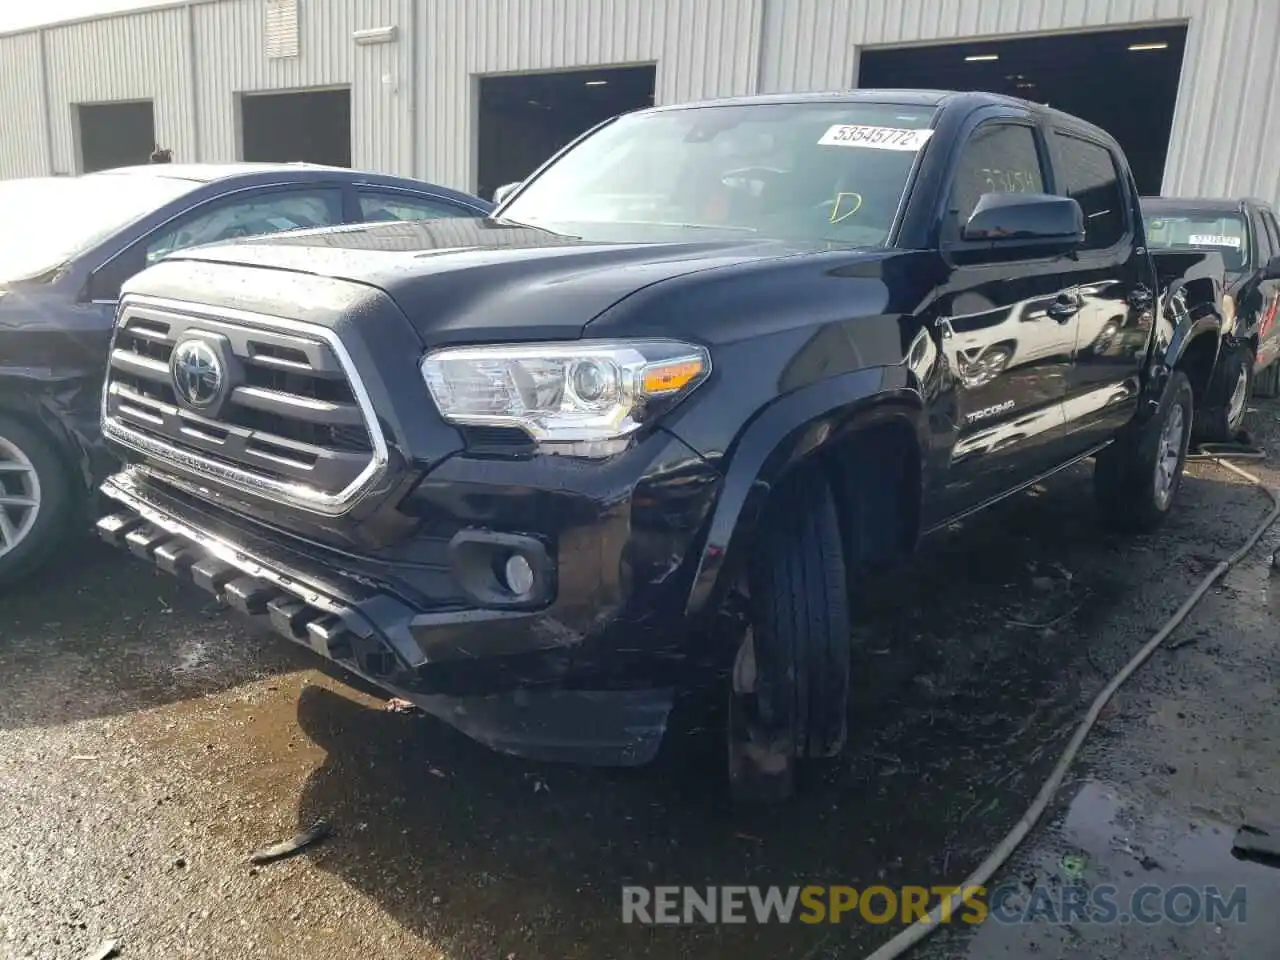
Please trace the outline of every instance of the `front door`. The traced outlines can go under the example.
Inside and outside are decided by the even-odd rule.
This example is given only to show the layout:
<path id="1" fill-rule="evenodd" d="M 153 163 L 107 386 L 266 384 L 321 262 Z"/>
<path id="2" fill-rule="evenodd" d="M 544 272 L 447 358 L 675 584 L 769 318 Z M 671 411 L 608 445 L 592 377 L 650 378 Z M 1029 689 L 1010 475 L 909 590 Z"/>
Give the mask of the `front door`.
<path id="1" fill-rule="evenodd" d="M 966 512 L 1034 479 L 1060 463 L 1063 416 L 1062 407 L 1075 344 L 1077 308 L 1063 288 L 1061 256 L 953 266 L 948 280 L 940 286 L 935 304 L 939 346 L 950 370 L 951 388 L 943 399 L 950 445 L 946 479 L 939 498 L 940 516 L 928 518 L 935 521 Z M 998 119 L 976 127 L 959 156 L 946 219 L 963 225 L 982 194 L 1002 191 L 1042 193 L 1046 190 L 1039 142 L 1034 126 Z"/>

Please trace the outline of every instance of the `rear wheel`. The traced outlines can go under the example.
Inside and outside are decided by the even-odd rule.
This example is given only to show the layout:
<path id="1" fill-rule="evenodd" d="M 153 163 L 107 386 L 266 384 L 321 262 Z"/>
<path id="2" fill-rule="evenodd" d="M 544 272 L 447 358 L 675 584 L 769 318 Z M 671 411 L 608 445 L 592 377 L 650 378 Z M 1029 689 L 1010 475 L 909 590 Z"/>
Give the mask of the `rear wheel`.
<path id="1" fill-rule="evenodd" d="M 786 479 L 771 496 L 747 570 L 748 628 L 733 671 L 728 731 L 731 792 L 735 800 L 778 800 L 793 793 L 796 761 L 836 756 L 844 746 L 849 681 L 851 628 L 846 569 L 837 510 L 831 489 L 821 471 L 803 466 Z"/>
<path id="2" fill-rule="evenodd" d="M 1195 425 L 1197 438 L 1209 442 L 1229 442 L 1237 436 L 1242 428 L 1252 391 L 1254 354 L 1247 345 L 1240 344 L 1223 348 L 1203 409 L 1198 413 Z"/>
<path id="3" fill-rule="evenodd" d="M 70 526 L 69 519 L 74 503 L 69 474 L 51 439 L 46 433 L 8 415 L 0 414 L 0 586 L 4 586 L 36 571 L 61 544 Z"/>
<path id="4" fill-rule="evenodd" d="M 1175 371 L 1170 376 L 1156 413 L 1139 428 L 1126 430 L 1109 446 L 1099 453 L 1094 474 L 1095 494 L 1100 515 L 1109 526 L 1128 532 L 1149 532 L 1158 527 L 1173 506 L 1182 478 L 1190 436 L 1194 407 L 1191 383 L 1183 372 Z"/>

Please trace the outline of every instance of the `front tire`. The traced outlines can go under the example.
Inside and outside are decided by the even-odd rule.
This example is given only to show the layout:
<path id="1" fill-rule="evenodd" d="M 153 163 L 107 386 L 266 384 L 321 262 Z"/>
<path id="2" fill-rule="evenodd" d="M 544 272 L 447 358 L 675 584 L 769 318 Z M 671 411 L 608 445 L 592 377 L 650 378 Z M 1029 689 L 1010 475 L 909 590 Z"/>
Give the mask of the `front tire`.
<path id="1" fill-rule="evenodd" d="M 1254 396 L 1261 398 L 1273 398 L 1280 395 L 1280 358 L 1278 358 L 1256 376 L 1253 388 Z"/>
<path id="2" fill-rule="evenodd" d="M 771 495 L 747 569 L 749 627 L 733 672 L 728 736 L 731 792 L 735 800 L 779 800 L 793 793 L 796 761 L 833 757 L 842 750 L 845 741 L 850 665 L 851 623 L 847 581 L 838 514 L 832 490 L 820 470 L 805 465 L 789 475 Z"/>
<path id="3" fill-rule="evenodd" d="M 1254 355 L 1248 345 L 1239 344 L 1224 348 L 1202 410 L 1198 413 L 1195 425 L 1197 439 L 1207 442 L 1219 443 L 1232 442 L 1241 431 L 1252 392 Z"/>
<path id="4" fill-rule="evenodd" d="M 1124 532 L 1139 533 L 1155 531 L 1171 510 L 1182 479 L 1194 415 L 1193 393 L 1187 375 L 1175 370 L 1170 376 L 1155 414 L 1137 429 L 1128 428 L 1098 455 L 1094 475 L 1095 496 L 1100 516 L 1107 525 Z"/>
<path id="5" fill-rule="evenodd" d="M 49 435 L 9 415 L 0 413 L 0 587 L 6 586 L 37 571 L 54 553 L 66 538 L 75 504 L 69 472 Z"/>

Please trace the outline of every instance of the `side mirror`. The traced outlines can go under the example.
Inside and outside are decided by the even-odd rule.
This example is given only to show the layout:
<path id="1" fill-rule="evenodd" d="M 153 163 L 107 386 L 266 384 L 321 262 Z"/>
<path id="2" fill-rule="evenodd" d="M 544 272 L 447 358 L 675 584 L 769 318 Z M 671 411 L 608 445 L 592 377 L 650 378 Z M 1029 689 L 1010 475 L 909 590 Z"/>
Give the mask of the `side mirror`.
<path id="1" fill-rule="evenodd" d="M 1262 279 L 1267 280 L 1280 280 L 1280 255 L 1274 257 L 1264 266 L 1262 274 Z"/>
<path id="2" fill-rule="evenodd" d="M 982 195 L 962 231 L 962 239 L 967 243 L 990 243 L 997 249 L 1007 249 L 1014 255 L 1042 255 L 1071 252 L 1084 243 L 1085 229 L 1083 211 L 1074 199 L 1054 195 L 1030 193 L 987 193 Z"/>
<path id="3" fill-rule="evenodd" d="M 500 206 L 512 194 L 521 186 L 521 182 L 513 182 L 502 185 L 495 190 L 493 196 L 493 201 L 495 205 Z"/>

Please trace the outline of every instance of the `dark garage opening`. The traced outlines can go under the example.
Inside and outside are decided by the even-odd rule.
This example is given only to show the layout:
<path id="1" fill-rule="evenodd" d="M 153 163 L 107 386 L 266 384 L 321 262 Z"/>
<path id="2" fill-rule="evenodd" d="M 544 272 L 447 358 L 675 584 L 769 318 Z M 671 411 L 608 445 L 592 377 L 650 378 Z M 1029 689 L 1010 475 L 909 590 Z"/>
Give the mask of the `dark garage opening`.
<path id="1" fill-rule="evenodd" d="M 978 41 L 904 49 L 862 51 L 858 83 L 862 88 L 923 88 L 985 91 L 1012 95 L 1047 104 L 1099 125 L 1119 141 L 1130 161 L 1142 194 L 1160 193 L 1185 45 L 1185 25 L 992 41 Z"/>
<path id="2" fill-rule="evenodd" d="M 149 101 L 140 101 L 77 105 L 77 114 L 82 171 L 86 173 L 117 167 L 147 163 L 156 145 L 153 104 Z"/>
<path id="3" fill-rule="evenodd" d="M 653 104 L 656 67 L 646 66 L 481 77 L 480 84 L 478 136 L 478 185 L 480 195 L 489 199 L 498 186 L 524 179 L 553 153 L 592 126 L 615 115 Z"/>
<path id="4" fill-rule="evenodd" d="M 253 162 L 305 162 L 343 167 L 351 166 L 351 102 L 348 88 L 265 94 L 244 94 L 241 98 L 243 160 Z"/>

